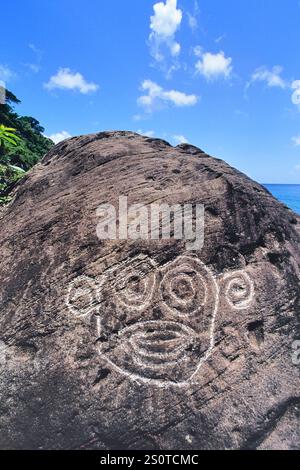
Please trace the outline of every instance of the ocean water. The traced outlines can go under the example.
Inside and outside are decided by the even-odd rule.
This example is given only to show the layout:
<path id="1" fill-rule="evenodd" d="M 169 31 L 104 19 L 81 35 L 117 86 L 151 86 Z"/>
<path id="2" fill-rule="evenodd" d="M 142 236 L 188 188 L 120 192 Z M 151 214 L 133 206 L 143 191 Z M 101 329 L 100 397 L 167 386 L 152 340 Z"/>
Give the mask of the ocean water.
<path id="1" fill-rule="evenodd" d="M 263 184 L 275 197 L 297 213 L 300 214 L 300 184 Z"/>

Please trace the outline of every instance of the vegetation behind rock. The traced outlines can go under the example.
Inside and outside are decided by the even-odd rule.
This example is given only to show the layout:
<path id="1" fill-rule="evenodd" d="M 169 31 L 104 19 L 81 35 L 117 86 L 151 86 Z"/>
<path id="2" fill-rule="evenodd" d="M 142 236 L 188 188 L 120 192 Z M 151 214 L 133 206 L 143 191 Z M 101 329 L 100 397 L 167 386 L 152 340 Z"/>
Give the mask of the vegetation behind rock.
<path id="1" fill-rule="evenodd" d="M 33 166 L 41 159 L 43 155 L 47 153 L 54 144 L 51 140 L 43 135 L 44 129 L 36 119 L 30 116 L 21 116 L 14 110 L 14 106 L 21 102 L 11 91 L 6 90 L 6 100 L 5 104 L 0 104 L 0 124 L 16 130 L 16 134 L 19 138 L 15 145 L 9 143 L 5 143 L 5 147 L 1 147 L 0 156 L 0 205 L 9 201 L 9 195 L 18 180 Z"/>

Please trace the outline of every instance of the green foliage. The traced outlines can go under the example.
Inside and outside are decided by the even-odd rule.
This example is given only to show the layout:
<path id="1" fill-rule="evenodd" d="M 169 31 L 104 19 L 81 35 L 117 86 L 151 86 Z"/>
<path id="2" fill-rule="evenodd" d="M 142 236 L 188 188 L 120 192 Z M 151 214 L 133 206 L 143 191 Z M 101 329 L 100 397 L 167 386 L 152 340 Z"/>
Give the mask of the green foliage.
<path id="1" fill-rule="evenodd" d="M 13 145 L 17 145 L 17 141 L 21 139 L 16 135 L 15 136 L 16 129 L 7 127 L 2 124 L 0 124 L 0 145 L 4 146 L 7 143 L 9 143 Z"/>
<path id="2" fill-rule="evenodd" d="M 6 92 L 6 104 L 0 104 L 0 123 L 8 127 L 16 129 L 17 134 L 20 138 L 16 145 L 11 145 L 6 148 L 6 157 L 11 163 L 20 167 L 26 170 L 30 169 L 42 156 L 48 152 L 53 145 L 52 141 L 43 135 L 44 129 L 35 118 L 28 116 L 20 116 L 13 110 L 13 105 L 20 103 L 20 102 L 13 93 L 8 90 Z"/>
<path id="3" fill-rule="evenodd" d="M 25 171 L 17 167 L 10 165 L 11 164 L 0 163 L 0 205 L 7 203 L 12 198 L 8 195 L 10 186 L 14 186 L 15 183 L 25 175 Z"/>
<path id="4" fill-rule="evenodd" d="M 23 176 L 25 171 L 29 170 L 33 166 L 49 151 L 54 144 L 51 140 L 47 138 L 43 135 L 44 129 L 35 118 L 28 116 L 21 116 L 16 113 L 13 106 L 21 102 L 11 91 L 6 90 L 6 100 L 5 104 L 0 104 L 0 204 L 9 200 L 9 192 L 18 180 Z"/>
<path id="5" fill-rule="evenodd" d="M 9 149 L 9 146 L 17 146 L 18 144 L 21 140 L 16 134 L 15 136 L 16 129 L 12 128 L 10 128 L 1 124 L 0 125 L 0 162 L 6 159 L 7 158 L 6 154 L 8 149 Z"/>

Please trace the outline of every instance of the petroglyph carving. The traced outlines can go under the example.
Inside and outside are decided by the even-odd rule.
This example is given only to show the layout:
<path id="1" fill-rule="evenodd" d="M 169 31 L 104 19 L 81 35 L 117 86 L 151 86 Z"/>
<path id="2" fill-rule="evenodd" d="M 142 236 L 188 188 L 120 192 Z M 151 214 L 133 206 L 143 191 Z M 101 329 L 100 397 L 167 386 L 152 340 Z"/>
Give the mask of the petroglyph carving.
<path id="1" fill-rule="evenodd" d="M 184 255 L 162 266 L 158 266 L 152 259 L 144 254 L 128 259 L 107 270 L 100 281 L 82 275 L 70 284 L 67 304 L 71 312 L 79 316 L 96 313 L 97 329 L 97 348 L 99 353 L 115 370 L 135 381 L 148 383 L 161 387 L 173 385 L 181 387 L 197 381 L 197 375 L 201 367 L 213 351 L 215 322 L 219 301 L 219 286 L 212 272 L 196 256 Z M 241 271 L 225 274 L 222 280 L 225 284 L 225 297 L 232 307 L 238 309 L 247 308 L 254 296 L 254 285 L 247 273 Z M 101 289 L 103 298 L 99 299 Z"/>
<path id="2" fill-rule="evenodd" d="M 151 258 L 143 256 L 138 256 L 126 262 L 121 268 L 119 266 L 117 273 L 113 269 L 109 276 L 111 279 L 111 275 L 115 276 L 114 287 L 114 294 L 119 305 L 123 307 L 137 311 L 142 311 L 150 306 L 156 283 L 156 265 Z"/>
<path id="3" fill-rule="evenodd" d="M 201 314 L 205 309 L 211 307 L 213 310 L 217 299 L 217 291 L 213 276 L 205 266 L 197 259 L 191 257 L 183 256 L 173 262 L 168 264 L 162 271 L 163 275 L 163 279 L 160 286 L 164 306 L 173 314 L 181 316 Z M 209 299 L 212 301 L 208 303 Z"/>
<path id="4" fill-rule="evenodd" d="M 254 296 L 254 287 L 253 283 L 248 274 L 244 271 L 237 271 L 235 272 L 226 274 L 223 278 L 226 284 L 225 291 L 225 295 L 226 299 L 230 306 L 236 309 L 245 309 L 250 305 L 253 300 Z"/>
<path id="5" fill-rule="evenodd" d="M 116 305 L 123 306 L 123 313 L 126 312 L 126 320 L 116 328 L 116 322 L 111 327 L 105 320 L 105 311 L 98 319 L 98 349 L 100 354 L 117 370 L 135 380 L 151 383 L 161 386 L 174 385 L 181 386 L 189 384 L 211 352 L 214 345 L 214 325 L 219 297 L 217 284 L 213 275 L 202 262 L 192 256 L 182 256 L 160 268 L 148 257 L 142 260 L 134 259 L 132 265 L 127 265 L 117 274 L 112 293 Z M 143 310 L 143 318 L 134 315 L 137 310 Z M 157 289 L 157 279 L 162 281 Z"/>
<path id="6" fill-rule="evenodd" d="M 67 295 L 66 298 L 66 303 L 69 309 L 74 315 L 79 316 L 85 316 L 90 314 L 98 308 L 99 302 L 100 289 L 95 280 L 87 276 L 79 276 L 69 284 Z"/>

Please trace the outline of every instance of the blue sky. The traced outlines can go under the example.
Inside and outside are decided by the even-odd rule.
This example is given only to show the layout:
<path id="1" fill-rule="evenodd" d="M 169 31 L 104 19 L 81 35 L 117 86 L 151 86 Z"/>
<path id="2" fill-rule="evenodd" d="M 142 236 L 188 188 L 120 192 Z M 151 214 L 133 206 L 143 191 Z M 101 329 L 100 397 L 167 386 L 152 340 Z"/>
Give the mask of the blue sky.
<path id="1" fill-rule="evenodd" d="M 7 20 L 1 23 L 0 78 L 23 102 L 18 108 L 19 113 L 35 116 L 45 128 L 45 134 L 59 138 L 111 129 L 123 129 L 136 131 L 164 138 L 174 144 L 185 140 L 226 161 L 262 183 L 300 183 L 300 57 L 298 50 L 300 39 L 300 2 L 296 0 L 166 0 L 159 2 L 152 0 L 88 0 L 84 2 L 73 0 L 27 0 L 7 3 L 2 8 L 2 16 Z"/>

